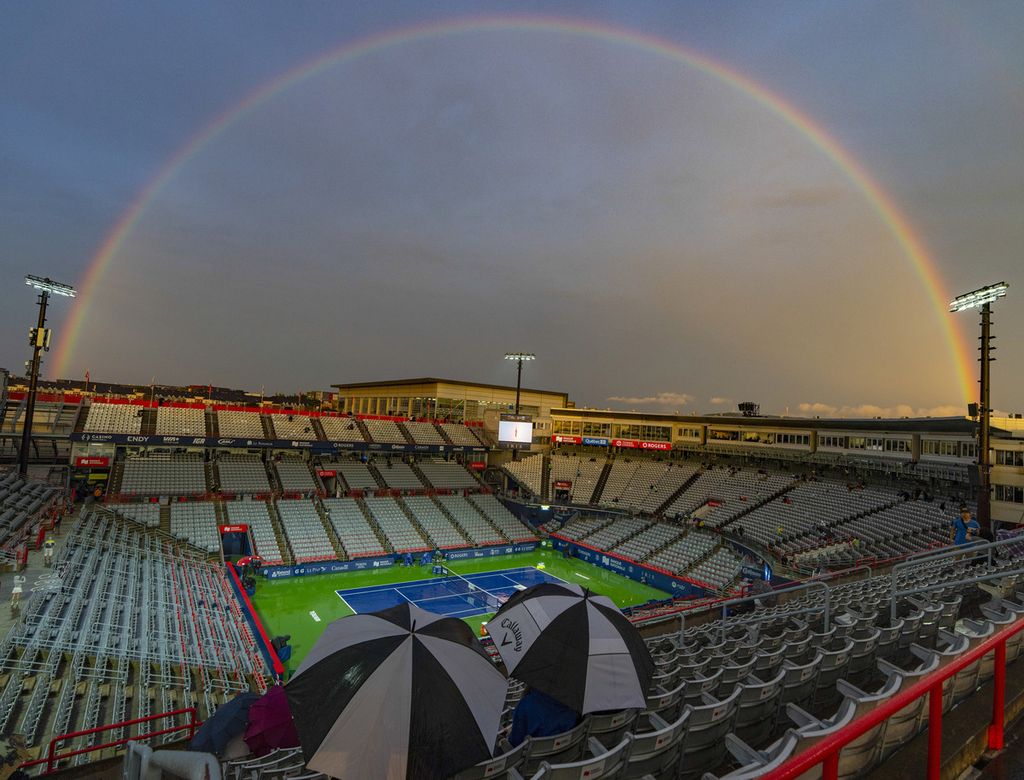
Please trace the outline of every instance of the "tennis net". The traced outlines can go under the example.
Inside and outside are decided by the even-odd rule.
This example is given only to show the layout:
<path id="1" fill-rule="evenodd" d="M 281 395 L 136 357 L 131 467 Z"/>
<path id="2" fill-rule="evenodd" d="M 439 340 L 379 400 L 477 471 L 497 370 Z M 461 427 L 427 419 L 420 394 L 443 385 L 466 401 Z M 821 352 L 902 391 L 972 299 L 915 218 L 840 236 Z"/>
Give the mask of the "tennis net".
<path id="1" fill-rule="evenodd" d="M 481 588 L 459 574 L 443 566 L 442 571 L 442 580 L 446 588 L 453 594 L 462 598 L 471 607 L 488 612 L 496 612 L 505 601 L 507 597 L 497 595 Z"/>

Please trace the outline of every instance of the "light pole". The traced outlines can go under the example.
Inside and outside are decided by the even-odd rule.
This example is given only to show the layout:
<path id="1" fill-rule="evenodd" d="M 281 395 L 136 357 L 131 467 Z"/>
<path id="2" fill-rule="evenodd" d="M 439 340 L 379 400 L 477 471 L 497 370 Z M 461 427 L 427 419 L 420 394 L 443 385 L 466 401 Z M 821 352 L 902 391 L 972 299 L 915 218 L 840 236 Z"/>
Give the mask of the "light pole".
<path id="1" fill-rule="evenodd" d="M 37 301 L 39 309 L 37 326 L 29 330 L 29 342 L 33 349 L 32 361 L 28 364 L 29 385 L 19 458 L 19 472 L 22 477 L 27 476 L 28 461 L 40 364 L 42 351 L 48 351 L 52 330 L 45 328 L 47 304 L 50 294 L 73 298 L 77 294 L 73 287 L 45 278 L 28 275 L 24 278 L 26 284 L 39 291 Z"/>
<path id="2" fill-rule="evenodd" d="M 535 354 L 523 352 L 505 353 L 504 359 L 509 360 L 516 361 L 517 365 L 517 379 L 515 409 L 515 414 L 519 415 L 520 411 L 521 378 L 524 361 L 531 361 L 536 359 Z"/>
<path id="3" fill-rule="evenodd" d="M 991 531 L 990 436 L 990 363 L 995 360 L 990 355 L 996 348 L 991 346 L 991 304 L 998 299 L 1006 296 L 1008 285 L 1004 282 L 999 282 L 957 297 L 950 304 L 950 312 L 960 312 L 979 307 L 981 311 L 980 362 L 980 395 L 978 412 L 980 417 L 978 466 L 979 472 L 978 523 L 984 531 Z"/>
<path id="4" fill-rule="evenodd" d="M 504 359 L 509 360 L 516 361 L 517 365 L 517 377 L 515 407 L 515 415 L 519 416 L 520 412 L 521 379 L 523 366 L 524 361 L 531 361 L 536 359 L 535 354 L 524 352 L 511 352 L 505 354 Z M 518 450 L 514 449 L 512 453 L 512 461 L 518 460 Z"/>

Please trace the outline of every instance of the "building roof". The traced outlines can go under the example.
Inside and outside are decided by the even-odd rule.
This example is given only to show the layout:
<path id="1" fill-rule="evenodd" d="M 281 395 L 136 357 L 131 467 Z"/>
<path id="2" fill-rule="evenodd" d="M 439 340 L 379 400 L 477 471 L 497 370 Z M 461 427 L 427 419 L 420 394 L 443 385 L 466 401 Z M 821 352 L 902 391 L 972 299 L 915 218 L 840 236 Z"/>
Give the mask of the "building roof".
<path id="1" fill-rule="evenodd" d="M 463 385 L 469 387 L 474 387 L 515 392 L 515 386 L 493 384 L 471 381 L 430 377 L 422 377 L 382 381 L 364 382 L 340 384 L 333 384 L 339 391 L 383 387 L 438 384 Z M 568 401 L 568 394 L 563 392 L 522 387 L 520 392 L 525 392 L 557 396 Z"/>

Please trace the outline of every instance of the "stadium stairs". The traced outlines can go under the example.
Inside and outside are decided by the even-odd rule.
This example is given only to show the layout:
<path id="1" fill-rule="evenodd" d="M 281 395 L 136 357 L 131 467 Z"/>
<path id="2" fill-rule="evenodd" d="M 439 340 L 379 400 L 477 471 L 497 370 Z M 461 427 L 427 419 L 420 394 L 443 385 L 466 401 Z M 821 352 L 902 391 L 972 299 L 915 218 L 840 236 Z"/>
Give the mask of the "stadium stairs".
<path id="1" fill-rule="evenodd" d="M 441 426 L 435 424 L 435 428 L 438 432 L 444 441 L 446 445 L 455 446 L 454 442 L 447 433 Z"/>
<path id="2" fill-rule="evenodd" d="M 687 491 L 688 491 L 704 472 L 703 469 L 699 469 L 681 485 L 669 497 L 658 506 L 652 514 L 657 517 L 662 513 Z"/>
<path id="3" fill-rule="evenodd" d="M 412 471 L 423 485 L 429 488 L 434 487 L 432 484 L 419 467 L 417 463 L 413 462 L 409 464 Z"/>
<path id="4" fill-rule="evenodd" d="M 389 553 L 394 553 L 394 549 L 381 529 L 362 498 L 356 499 L 356 503 L 374 534 L 385 551 Z"/>
<path id="5" fill-rule="evenodd" d="M 157 410 L 152 408 L 141 408 L 142 418 L 140 430 L 141 435 L 155 435 L 156 431 L 156 422 Z"/>
<path id="6" fill-rule="evenodd" d="M 116 459 L 111 470 L 106 489 L 107 495 L 120 495 L 124 471 L 124 459 Z"/>
<path id="7" fill-rule="evenodd" d="M 430 536 L 427 531 L 423 528 L 418 519 L 401 498 L 397 498 L 396 502 L 399 507 L 407 518 L 420 537 L 424 540 L 424 544 L 433 547 L 437 546 L 435 542 Z"/>
<path id="8" fill-rule="evenodd" d="M 206 429 L 209 433 L 208 435 L 215 438 L 219 437 L 219 425 L 217 417 L 217 413 L 210 408 L 207 408 L 205 412 L 205 421 Z"/>
<path id="9" fill-rule="evenodd" d="M 723 523 L 719 527 L 720 530 L 724 530 L 730 525 L 741 519 L 755 510 L 781 497 L 791 491 L 797 486 L 798 482 L 792 482 L 769 496 L 746 507 Z"/>
<path id="10" fill-rule="evenodd" d="M 273 501 L 267 501 L 268 513 L 278 546 L 281 552 L 285 565 L 293 565 L 295 562 L 295 558 L 282 527 L 280 519 L 275 505 Z"/>
<path id="11" fill-rule="evenodd" d="M 356 417 L 353 420 L 365 442 L 369 442 L 373 441 L 372 437 L 370 436 L 369 431 L 364 421 Z"/>
<path id="12" fill-rule="evenodd" d="M 374 462 L 368 462 L 367 465 L 369 472 L 377 483 L 379 489 L 387 489 L 387 485 L 386 481 Z"/>
<path id="13" fill-rule="evenodd" d="M 326 534 L 336 554 L 338 560 L 344 561 L 349 559 L 347 552 L 332 525 L 320 500 L 315 500 L 314 505 L 318 516 L 324 528 Z"/>
<path id="14" fill-rule="evenodd" d="M 544 455 L 542 462 L 541 487 L 541 494 L 542 502 L 546 503 L 550 503 L 551 463 L 551 459 L 549 455 Z"/>
<path id="15" fill-rule="evenodd" d="M 88 416 L 89 407 L 83 404 L 78 411 L 77 417 L 73 426 L 73 431 L 76 433 L 82 433 Z"/>
<path id="16" fill-rule="evenodd" d="M 260 414 L 261 423 L 264 433 L 265 438 L 270 439 L 275 439 L 276 435 L 273 429 L 269 416 Z"/>
<path id="17" fill-rule="evenodd" d="M 329 439 L 319 419 L 311 417 L 309 420 L 315 437 L 319 440 L 328 441 Z"/>
<path id="18" fill-rule="evenodd" d="M 411 445 L 415 445 L 416 441 L 410 433 L 405 427 L 403 423 L 399 422 L 398 421 L 397 426 L 399 430 L 402 434 L 405 439 L 407 444 Z"/>
<path id="19" fill-rule="evenodd" d="M 612 460 L 607 460 L 604 465 L 601 473 L 597 481 L 593 492 L 588 503 L 597 507 L 600 503 L 601 496 L 608 480 L 612 467 Z"/>

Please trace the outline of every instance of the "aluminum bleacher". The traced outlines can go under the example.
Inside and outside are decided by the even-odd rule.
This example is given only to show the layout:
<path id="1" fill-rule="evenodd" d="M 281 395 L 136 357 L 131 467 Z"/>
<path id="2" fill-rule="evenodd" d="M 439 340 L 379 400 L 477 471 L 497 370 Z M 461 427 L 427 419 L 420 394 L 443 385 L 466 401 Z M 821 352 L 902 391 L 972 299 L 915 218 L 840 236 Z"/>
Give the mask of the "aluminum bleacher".
<path id="1" fill-rule="evenodd" d="M 395 421 L 387 419 L 364 419 L 363 421 L 370 436 L 371 441 L 378 443 L 391 444 L 405 444 L 408 442 Z"/>
<path id="2" fill-rule="evenodd" d="M 296 492 L 306 494 L 314 494 L 319 490 L 308 464 L 303 459 L 296 457 L 283 457 L 275 461 L 274 466 L 281 489 L 285 492 Z"/>
<path id="3" fill-rule="evenodd" d="M 325 498 L 323 504 L 327 512 L 332 526 L 350 558 L 354 558 L 362 556 L 383 555 L 388 552 L 377 536 L 356 500 L 352 498 Z"/>
<path id="4" fill-rule="evenodd" d="M 443 507 L 470 539 L 474 545 L 493 545 L 500 544 L 506 541 L 484 516 L 466 497 L 453 495 L 440 495 L 435 497 L 436 501 Z"/>
<path id="5" fill-rule="evenodd" d="M 379 487 L 375 478 L 367 465 L 359 461 L 346 460 L 335 462 L 329 462 L 328 468 L 335 468 L 350 489 L 372 490 Z"/>
<path id="6" fill-rule="evenodd" d="M 158 407 L 156 415 L 156 423 L 155 434 L 160 435 L 177 435 L 197 437 L 203 437 L 207 436 L 205 407 L 180 407 L 167 405 Z"/>
<path id="7" fill-rule="evenodd" d="M 536 534 L 511 513 L 497 498 L 490 494 L 476 494 L 468 496 L 468 500 L 510 541 L 517 542 L 533 541 L 537 539 Z"/>
<path id="8" fill-rule="evenodd" d="M 434 547 L 444 549 L 469 547 L 470 543 L 441 510 L 428 496 L 406 496 L 402 500 L 411 513 L 415 516 L 418 523 L 428 535 Z"/>
<path id="9" fill-rule="evenodd" d="M 190 453 L 164 455 L 154 454 L 127 457 L 124 462 L 124 470 L 120 491 L 125 495 L 160 496 L 202 495 L 207 492 L 204 464 L 201 455 Z"/>
<path id="10" fill-rule="evenodd" d="M 139 434 L 141 430 L 143 406 L 133 404 L 113 404 L 101 402 L 93 402 L 90 406 L 83 430 L 87 432 L 108 433 Z"/>
<path id="11" fill-rule="evenodd" d="M 430 544 L 420 535 L 395 499 L 390 497 L 366 497 L 365 504 L 390 546 L 397 553 L 423 551 L 430 549 Z"/>
<path id="12" fill-rule="evenodd" d="M 319 418 L 321 423 L 328 441 L 335 441 L 365 442 L 365 438 L 355 419 L 350 417 L 341 417 L 330 415 Z"/>
<path id="13" fill-rule="evenodd" d="M 280 499 L 275 504 L 288 544 L 297 563 L 324 560 L 336 559 L 337 555 L 324 527 L 313 501 L 306 499 Z"/>
<path id="14" fill-rule="evenodd" d="M 382 461 L 378 460 L 375 464 L 378 472 L 382 477 L 389 488 L 408 490 L 420 490 L 425 487 L 418 477 L 409 465 L 399 460 L 386 459 Z"/>
<path id="15" fill-rule="evenodd" d="M 454 445 L 461 446 L 471 446 L 473 447 L 482 446 L 484 443 L 477 435 L 474 429 L 463 424 L 455 423 L 440 423 L 439 427 L 448 437 Z"/>
<path id="16" fill-rule="evenodd" d="M 516 461 L 508 461 L 502 465 L 502 469 L 520 484 L 536 496 L 542 495 L 541 485 L 543 473 L 544 454 L 537 454 L 528 456 Z M 552 458 L 552 463 L 556 459 Z"/>
<path id="17" fill-rule="evenodd" d="M 217 417 L 219 436 L 226 437 L 256 439 L 264 439 L 267 435 L 264 430 L 261 415 L 256 412 L 250 412 L 238 410 L 219 410 L 215 413 Z"/>
<path id="18" fill-rule="evenodd" d="M 479 488 L 481 484 L 472 473 L 468 471 L 465 467 L 458 463 L 435 459 L 420 461 L 417 465 L 432 487 L 450 489 L 470 489 Z"/>
<path id="19" fill-rule="evenodd" d="M 412 438 L 415 444 L 434 445 L 446 445 L 447 443 L 435 425 L 429 422 L 407 421 L 402 423 L 402 425 Z"/>
<path id="20" fill-rule="evenodd" d="M 282 413 L 276 413 L 267 415 L 277 439 L 291 439 L 303 441 L 309 441 L 318 439 L 314 426 L 313 419 L 307 415 Z"/>
<path id="21" fill-rule="evenodd" d="M 194 546 L 211 553 L 219 552 L 220 540 L 215 505 L 209 502 L 178 502 L 170 504 L 170 533 L 177 539 L 186 541 Z"/>
<path id="22" fill-rule="evenodd" d="M 262 495 L 271 493 L 271 489 L 264 463 L 258 455 L 234 454 L 221 454 L 216 461 L 216 472 L 218 476 L 218 486 L 221 493 L 243 495 Z"/>

